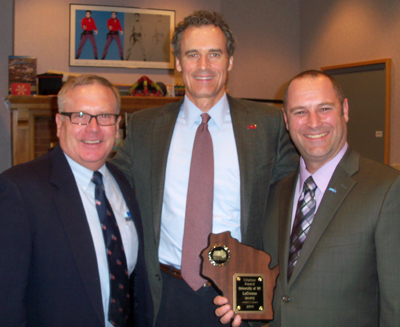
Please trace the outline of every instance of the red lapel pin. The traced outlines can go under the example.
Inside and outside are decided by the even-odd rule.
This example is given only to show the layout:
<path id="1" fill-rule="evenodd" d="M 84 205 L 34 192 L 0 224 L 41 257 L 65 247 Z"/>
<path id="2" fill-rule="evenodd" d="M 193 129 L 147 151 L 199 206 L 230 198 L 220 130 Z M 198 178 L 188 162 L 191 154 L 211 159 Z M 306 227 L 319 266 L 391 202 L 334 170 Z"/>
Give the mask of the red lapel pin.
<path id="1" fill-rule="evenodd" d="M 247 129 L 249 130 L 256 129 L 257 125 L 255 124 L 251 125 L 247 125 Z"/>

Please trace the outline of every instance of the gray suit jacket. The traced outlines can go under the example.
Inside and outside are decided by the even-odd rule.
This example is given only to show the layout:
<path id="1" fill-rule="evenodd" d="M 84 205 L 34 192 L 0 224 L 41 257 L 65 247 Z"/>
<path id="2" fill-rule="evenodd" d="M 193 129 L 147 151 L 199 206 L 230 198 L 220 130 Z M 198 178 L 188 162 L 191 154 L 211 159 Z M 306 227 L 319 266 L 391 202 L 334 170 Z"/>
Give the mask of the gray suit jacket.
<path id="1" fill-rule="evenodd" d="M 242 242 L 260 248 L 262 244 L 261 222 L 265 212 L 270 185 L 295 169 L 298 161 L 298 156 L 286 132 L 280 110 L 274 107 L 248 101 L 241 101 L 228 96 L 239 161 L 241 184 L 241 224 Z M 161 298 L 162 284 L 158 258 L 158 249 L 160 236 L 161 216 L 166 166 L 171 139 L 179 111 L 183 101 L 161 107 L 143 110 L 136 113 L 132 116 L 128 128 L 128 134 L 123 145 L 112 162 L 118 166 L 135 185 L 144 227 L 146 261 L 153 298 L 156 318 Z M 257 125 L 256 129 L 249 129 L 247 125 Z"/>
<path id="2" fill-rule="evenodd" d="M 293 198 L 298 172 L 294 172 L 275 185 L 271 191 L 270 201 L 276 205 L 269 206 L 264 231 L 264 250 L 272 255 L 271 268 L 279 262 L 280 270 L 274 300 L 274 321 L 270 323 L 270 327 L 283 326 L 287 327 L 366 326 L 398 326 L 400 322 L 400 285 L 399 281 L 400 257 L 400 183 L 399 172 L 389 167 L 359 156 L 355 151 L 348 149 L 335 171 L 324 194 L 294 271 L 289 283 L 287 283 L 287 273 Z M 335 189 L 336 193 L 329 191 L 329 187 Z"/>

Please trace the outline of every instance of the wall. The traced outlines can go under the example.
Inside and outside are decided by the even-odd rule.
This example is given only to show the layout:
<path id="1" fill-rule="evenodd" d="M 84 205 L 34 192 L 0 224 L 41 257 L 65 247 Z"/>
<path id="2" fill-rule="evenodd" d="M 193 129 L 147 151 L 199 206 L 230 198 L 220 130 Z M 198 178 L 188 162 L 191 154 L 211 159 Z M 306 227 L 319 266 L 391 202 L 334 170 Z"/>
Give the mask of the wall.
<path id="1" fill-rule="evenodd" d="M 130 1 L 115 0 L 112 5 L 119 6 L 176 10 L 176 23 L 195 10 L 203 9 L 222 12 L 238 39 L 238 47 L 234 57 L 234 68 L 230 75 L 228 86 L 231 95 L 236 97 L 257 98 L 281 98 L 283 93 L 283 84 L 292 76 L 299 71 L 299 5 L 298 0 L 275 1 L 251 0 L 251 5 L 241 0 L 170 0 L 166 1 L 154 0 L 137 0 L 134 4 Z M 152 80 L 172 84 L 181 81 L 181 75 L 171 70 L 76 67 L 69 67 L 68 62 L 69 36 L 69 8 L 70 0 L 15 0 L 14 55 L 37 56 L 37 70 L 38 74 L 53 70 L 75 73 L 94 73 L 105 77 L 114 83 L 132 84 L 143 75 L 148 75 Z M 5 112 L 0 133 L 1 140 L 5 145 L 0 147 L 0 156 L 7 159 L 0 162 L 0 172 L 9 166 L 10 158 L 9 116 L 8 111 L 2 110 Z M 4 72 L 1 82 L 5 86 L 0 92 L 2 96 L 7 96 L 7 67 L 5 62 L 0 64 Z M 110 1 L 100 0 L 76 0 L 75 4 L 110 5 Z M 2 22 L 11 23 L 13 15 L 6 7 L 1 12 Z M 5 52 L 4 58 L 12 53 L 4 48 L 0 51 Z M 5 43 L 12 47 L 12 39 Z M 12 36 L 12 32 L 1 35 Z"/>
<path id="2" fill-rule="evenodd" d="M 300 66 L 299 60 L 300 56 L 299 47 L 299 0 L 272 1 L 258 0 L 245 1 L 241 0 L 222 1 L 222 12 L 226 20 L 237 37 L 238 44 L 234 59 L 234 68 L 230 74 L 228 87 L 231 94 L 236 97 L 274 99 L 283 99 L 284 84 L 293 76 L 299 72 Z"/>
<path id="3" fill-rule="evenodd" d="M 177 22 L 196 9 L 220 10 L 238 38 L 238 47 L 234 57 L 234 66 L 229 78 L 228 89 L 234 97 L 263 98 L 282 98 L 284 84 L 295 74 L 302 70 L 319 68 L 325 66 L 384 58 L 392 58 L 392 118 L 391 141 L 391 164 L 400 163 L 400 130 L 396 129 L 400 121 L 400 84 L 395 82 L 396 70 L 400 63 L 400 42 L 396 42 L 400 33 L 400 3 L 396 0 L 310 0 L 306 1 L 292 0 L 251 0 L 247 1 L 239 0 L 170 0 L 161 2 L 160 0 L 137 0 L 134 5 L 138 7 L 176 10 L 176 18 Z M 50 69 L 80 73 L 96 73 L 108 78 L 115 83 L 132 83 L 145 74 L 149 75 L 153 80 L 171 84 L 181 77 L 169 70 L 121 69 L 68 67 L 69 9 L 69 0 L 52 1 L 48 0 L 15 0 L 15 55 L 29 55 L 38 57 L 38 73 L 42 73 Z M 6 7 L 0 14 L 7 25 L 11 23 L 11 10 Z M 110 3 L 103 0 L 74 1 L 80 3 L 105 5 Z M 4 119 L 4 108 L 0 108 L 2 127 L 8 129 L 8 116 Z M 132 1 L 114 0 L 116 6 L 132 6 Z M 0 156 L 8 152 L 0 146 Z M 2 48 L 0 52 L 9 55 L 8 51 Z M 1 142 L 8 144 L 4 137 L 0 137 Z M 12 33 L 1 33 L 3 38 Z M 1 77 L 0 83 L 4 83 L 4 77 Z M 0 68 L 4 68 L 4 64 L 0 63 Z M 12 41 L 5 41 L 6 46 Z M 6 95 L 4 89 L 1 94 Z"/>
<path id="4" fill-rule="evenodd" d="M 234 68 L 230 78 L 228 87 L 232 95 L 238 97 L 263 98 L 280 98 L 282 93 L 281 89 L 283 83 L 299 70 L 299 33 L 298 0 L 276 1 L 252 0 L 252 6 L 241 0 L 224 1 L 220 0 L 170 0 L 161 2 L 160 0 L 137 0 L 134 5 L 138 7 L 176 10 L 176 22 L 180 21 L 195 10 L 202 9 L 222 12 L 225 18 L 238 38 L 238 48 L 234 58 Z M 167 84 L 172 84 L 176 81 L 181 81 L 180 75 L 170 70 L 130 69 L 75 67 L 68 67 L 69 17 L 69 0 L 60 0 L 56 2 L 49 0 L 15 0 L 16 4 L 15 27 L 15 55 L 38 56 L 38 73 L 42 73 L 48 70 L 57 70 L 78 73 L 95 73 L 103 76 L 115 83 L 132 84 L 140 77 L 145 74 L 150 76 L 154 81 L 161 81 Z M 86 0 L 73 2 L 79 3 L 105 5 L 110 4 L 107 0 L 90 1 Z M 134 6 L 131 1 L 115 0 L 113 6 Z M 33 20 L 35 28 L 31 28 Z M 47 8 L 45 14 L 43 8 Z"/>
<path id="5" fill-rule="evenodd" d="M 398 127 L 400 122 L 400 83 L 396 83 L 397 69 L 400 65 L 400 44 L 399 40 L 400 30 L 400 2 L 396 0 L 328 0 L 322 1 L 316 0 L 300 1 L 300 64 L 301 70 L 312 69 L 319 69 L 324 66 L 335 65 L 386 58 L 392 58 L 392 92 L 391 123 L 391 164 L 400 164 L 400 131 Z M 350 107 L 350 120 L 351 118 L 351 105 Z"/>
<path id="6" fill-rule="evenodd" d="M 1 47 L 0 48 L 0 127 L 0 173 L 11 166 L 11 143 L 10 132 L 11 128 L 10 119 L 10 113 L 8 108 L 2 99 L 8 94 L 8 56 L 12 55 L 13 39 L 13 16 L 14 18 L 13 4 L 13 0 L 2 0 L 0 14 Z"/>
<path id="7" fill-rule="evenodd" d="M 84 67 L 69 67 L 68 62 L 69 40 L 69 8 L 70 0 L 15 0 L 15 55 L 37 56 L 37 70 L 38 74 L 51 70 L 76 73 L 94 73 L 102 76 L 114 83 L 125 84 L 132 84 L 143 75 L 147 75 L 156 82 L 160 81 L 172 85 L 175 79 L 180 80 L 180 76 L 175 74 L 172 70 L 146 69 L 106 68 Z M 178 22 L 195 10 L 205 8 L 216 11 L 221 11 L 220 0 L 170 0 L 166 1 L 154 0 L 138 0 L 134 2 L 123 0 L 116 0 L 112 2 L 103 0 L 77 0 L 72 3 L 77 4 L 106 5 L 176 10 L 176 21 Z"/>

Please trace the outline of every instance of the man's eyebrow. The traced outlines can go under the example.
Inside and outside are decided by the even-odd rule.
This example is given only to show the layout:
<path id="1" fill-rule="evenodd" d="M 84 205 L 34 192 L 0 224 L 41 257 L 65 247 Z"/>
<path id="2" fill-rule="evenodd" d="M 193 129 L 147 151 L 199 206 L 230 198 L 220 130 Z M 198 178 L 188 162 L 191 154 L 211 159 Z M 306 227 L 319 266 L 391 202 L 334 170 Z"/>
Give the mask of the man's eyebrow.
<path id="1" fill-rule="evenodd" d="M 319 106 L 334 106 L 335 104 L 331 102 L 323 102 L 318 105 Z"/>
<path id="2" fill-rule="evenodd" d="M 297 106 L 292 108 L 291 109 L 290 107 L 289 112 L 293 112 L 293 111 L 305 109 L 305 106 Z"/>
<path id="3" fill-rule="evenodd" d="M 216 52 L 220 53 L 224 52 L 220 49 L 219 48 L 215 49 L 209 49 L 208 53 L 209 52 Z"/>
<path id="4" fill-rule="evenodd" d="M 306 106 L 300 106 L 302 105 L 298 106 L 297 106 L 289 109 L 289 112 L 292 112 L 298 110 L 302 110 L 306 109 Z M 332 106 L 336 105 L 332 102 L 323 102 L 316 105 L 319 107 L 328 106 Z"/>
<path id="5" fill-rule="evenodd" d="M 209 48 L 208 53 L 221 53 L 222 55 L 223 51 L 221 49 L 217 48 L 215 49 L 210 49 Z M 199 51 L 195 49 L 192 49 L 187 51 L 186 50 L 185 55 L 187 55 L 195 53 L 199 53 Z"/>
<path id="6" fill-rule="evenodd" d="M 189 50 L 185 52 L 185 55 L 196 53 L 198 53 L 198 50 L 192 49 L 193 50 Z"/>

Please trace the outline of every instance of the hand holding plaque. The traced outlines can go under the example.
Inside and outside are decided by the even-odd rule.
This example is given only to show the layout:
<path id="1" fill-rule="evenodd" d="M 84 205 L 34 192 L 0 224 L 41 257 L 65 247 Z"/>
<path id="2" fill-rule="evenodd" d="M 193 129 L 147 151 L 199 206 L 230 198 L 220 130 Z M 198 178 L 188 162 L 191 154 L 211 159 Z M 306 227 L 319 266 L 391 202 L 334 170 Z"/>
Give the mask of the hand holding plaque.
<path id="1" fill-rule="evenodd" d="M 240 243 L 231 237 L 229 232 L 218 234 L 210 234 L 209 239 L 209 246 L 203 251 L 201 255 L 203 259 L 202 268 L 202 274 L 213 281 L 232 305 L 233 311 L 241 316 L 245 320 L 269 320 L 273 319 L 272 303 L 274 289 L 279 271 L 278 266 L 272 270 L 268 268 L 271 260 L 269 255 L 262 251 Z"/>

